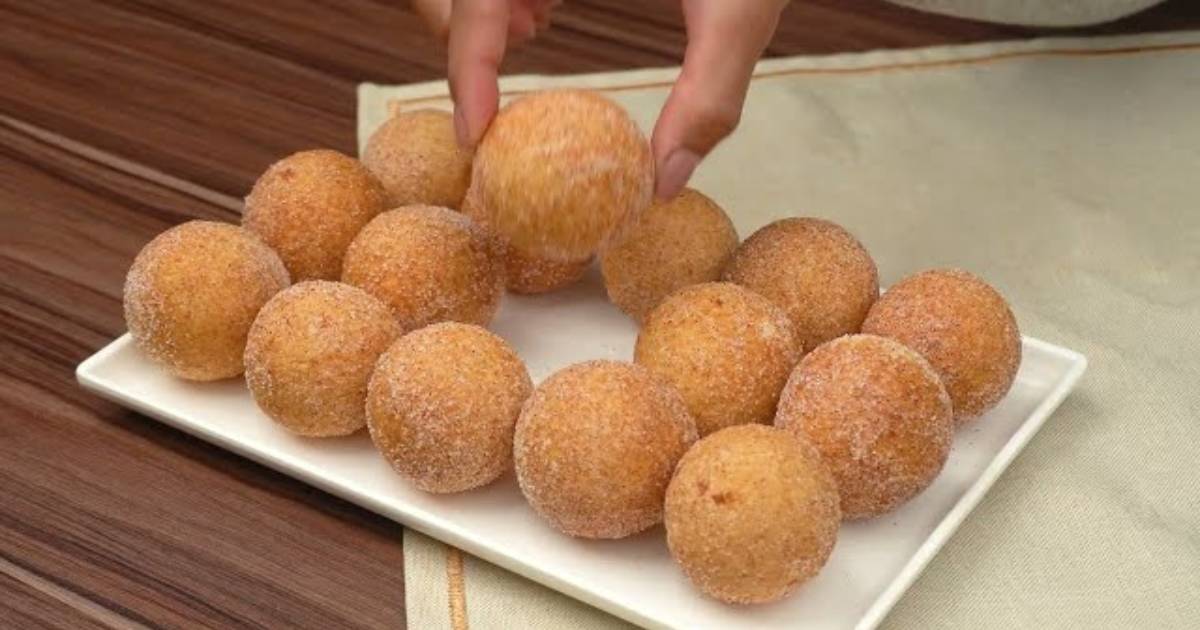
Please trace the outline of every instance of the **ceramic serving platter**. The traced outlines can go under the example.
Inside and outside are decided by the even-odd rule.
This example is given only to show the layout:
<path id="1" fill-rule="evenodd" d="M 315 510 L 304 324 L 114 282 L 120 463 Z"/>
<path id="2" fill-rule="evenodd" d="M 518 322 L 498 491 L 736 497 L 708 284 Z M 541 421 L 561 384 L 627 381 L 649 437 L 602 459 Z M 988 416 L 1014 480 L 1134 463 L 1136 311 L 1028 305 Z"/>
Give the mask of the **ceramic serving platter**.
<path id="1" fill-rule="evenodd" d="M 1086 368 L 1086 359 L 1074 351 L 1026 337 L 1023 361 L 1014 387 L 997 408 L 960 431 L 945 469 L 930 488 L 898 511 L 873 521 L 842 526 L 834 553 L 820 575 L 782 603 L 750 608 L 727 606 L 701 596 L 670 561 L 661 527 L 620 541 L 580 541 L 555 533 L 524 503 L 512 474 L 485 488 L 451 497 L 423 494 L 395 475 L 373 448 L 365 432 L 346 438 L 319 440 L 294 437 L 258 411 L 241 379 L 209 384 L 190 383 L 170 377 L 141 354 L 125 334 L 79 365 L 76 375 L 83 386 L 121 404 L 294 477 L 630 621 L 648 627 L 745 629 L 788 628 L 874 628 L 1070 391 Z M 508 296 L 491 328 L 510 342 L 525 359 L 535 383 L 565 365 L 592 358 L 630 359 L 637 328 L 606 301 L 596 272 L 579 285 L 558 294 L 528 298 Z"/>

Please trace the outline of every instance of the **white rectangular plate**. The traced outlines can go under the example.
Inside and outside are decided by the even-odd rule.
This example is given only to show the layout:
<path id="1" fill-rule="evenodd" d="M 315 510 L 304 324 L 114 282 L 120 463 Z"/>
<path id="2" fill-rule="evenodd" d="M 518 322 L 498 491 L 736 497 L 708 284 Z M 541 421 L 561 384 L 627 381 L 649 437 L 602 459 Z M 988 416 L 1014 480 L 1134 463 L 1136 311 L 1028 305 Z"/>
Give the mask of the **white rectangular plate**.
<path id="1" fill-rule="evenodd" d="M 418 492 L 390 470 L 363 433 L 347 438 L 316 440 L 296 437 L 279 428 L 256 408 L 241 379 L 209 384 L 190 383 L 170 377 L 144 357 L 125 334 L 82 363 L 76 372 L 82 385 L 110 399 L 360 505 L 515 572 L 636 623 L 651 627 L 708 628 L 872 628 L 878 623 L 1077 382 L 1087 364 L 1082 354 L 1026 337 L 1023 362 L 1013 389 L 996 409 L 960 431 L 945 470 L 931 487 L 897 512 L 873 521 L 843 526 L 834 553 L 822 573 L 793 596 L 777 604 L 748 608 L 727 606 L 702 597 L 671 562 L 660 527 L 626 540 L 597 542 L 577 540 L 558 534 L 540 521 L 523 500 L 512 475 L 482 489 L 455 496 L 434 496 Z M 510 342 L 526 360 L 535 383 L 560 367 L 590 358 L 630 359 L 637 329 L 607 302 L 595 269 L 583 283 L 565 292 L 534 298 L 508 296 L 492 328 Z"/>

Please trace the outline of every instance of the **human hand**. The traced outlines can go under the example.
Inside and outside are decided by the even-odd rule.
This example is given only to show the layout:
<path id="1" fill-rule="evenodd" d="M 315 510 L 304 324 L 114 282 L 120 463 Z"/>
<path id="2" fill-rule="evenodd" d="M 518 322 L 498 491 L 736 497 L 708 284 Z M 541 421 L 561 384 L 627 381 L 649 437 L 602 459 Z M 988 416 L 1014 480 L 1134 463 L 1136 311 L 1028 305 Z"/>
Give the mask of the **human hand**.
<path id="1" fill-rule="evenodd" d="M 426 21 L 434 34 L 447 40 L 449 56 L 449 81 L 451 94 L 455 103 L 454 122 L 458 143 L 469 147 L 477 144 L 498 109 L 498 71 L 508 44 L 521 44 L 549 26 L 551 9 L 561 4 L 562 0 L 413 0 L 413 7 Z"/>
<path id="2" fill-rule="evenodd" d="M 738 126 L 754 66 L 771 40 L 786 0 L 682 0 L 688 42 L 681 71 L 659 116 L 652 137 L 652 145 L 656 166 L 656 197 L 669 200 L 680 192 L 701 160 Z"/>
<path id="3" fill-rule="evenodd" d="M 699 162 L 723 139 L 737 128 L 753 68 L 772 36 L 786 0 L 681 0 L 688 38 L 683 67 L 656 124 L 651 141 L 656 164 L 656 196 L 662 199 L 674 197 L 685 185 Z M 460 143 L 471 147 L 479 141 L 498 108 L 497 72 L 508 44 L 527 40 L 549 25 L 550 13 L 562 0 L 414 0 L 414 6 L 426 17 L 435 33 L 449 36 L 449 80 L 455 104 L 455 128 Z"/>

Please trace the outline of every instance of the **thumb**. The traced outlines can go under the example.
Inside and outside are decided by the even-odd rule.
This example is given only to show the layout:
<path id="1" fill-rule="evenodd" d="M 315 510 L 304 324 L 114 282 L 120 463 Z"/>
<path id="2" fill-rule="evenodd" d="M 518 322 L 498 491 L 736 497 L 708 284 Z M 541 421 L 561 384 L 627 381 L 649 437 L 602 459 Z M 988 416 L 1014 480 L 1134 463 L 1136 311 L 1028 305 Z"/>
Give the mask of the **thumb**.
<path id="1" fill-rule="evenodd" d="M 684 0 L 683 4 L 688 40 L 682 70 L 660 115 L 653 134 L 652 142 L 657 169 L 656 196 L 661 199 L 669 199 L 679 193 L 700 161 L 738 125 L 753 68 L 773 34 L 784 2 L 780 0 Z"/>
<path id="2" fill-rule="evenodd" d="M 498 71 L 506 49 L 511 14 L 508 0 L 455 0 L 452 5 L 448 58 L 450 91 L 455 104 L 454 119 L 457 138 L 460 145 L 474 147 L 499 107 Z"/>

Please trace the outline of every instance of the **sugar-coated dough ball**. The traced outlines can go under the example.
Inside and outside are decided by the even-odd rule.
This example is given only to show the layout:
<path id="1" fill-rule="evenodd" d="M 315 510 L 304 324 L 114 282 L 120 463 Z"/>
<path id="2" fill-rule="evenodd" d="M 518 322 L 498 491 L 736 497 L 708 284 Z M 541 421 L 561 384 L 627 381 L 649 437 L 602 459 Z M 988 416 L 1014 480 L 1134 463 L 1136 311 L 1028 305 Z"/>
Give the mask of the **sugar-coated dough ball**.
<path id="1" fill-rule="evenodd" d="M 542 294 L 565 288 L 578 282 L 583 276 L 592 263 L 592 257 L 577 261 L 560 261 L 525 253 L 513 247 L 501 236 L 492 229 L 492 234 L 497 240 L 501 249 L 505 267 L 506 286 L 510 291 L 520 294 Z M 489 219 L 481 204 L 477 188 L 471 187 L 464 198 L 461 212 L 486 227 Z"/>
<path id="2" fill-rule="evenodd" d="M 517 422 L 514 455 L 519 486 L 532 507 L 555 528 L 573 536 L 592 538 L 622 538 L 661 522 L 664 493 L 677 461 L 696 438 L 695 427 L 676 391 L 641 366 L 611 361 L 590 361 L 566 368 L 550 376 L 536 389 Z"/>
<path id="3" fill-rule="evenodd" d="M 309 150 L 294 154 L 275 163 L 258 179 L 245 202 L 243 226 L 257 234 L 280 255 L 294 282 L 311 279 L 336 280 L 340 276 L 344 252 L 364 225 L 385 209 L 385 196 L 381 184 L 356 160 L 333 150 Z"/>
<path id="4" fill-rule="evenodd" d="M 939 269 L 918 273 L 902 280 L 887 291 L 872 308 L 863 326 L 863 332 L 893 338 L 913 349 L 926 358 L 941 377 L 952 401 L 955 419 L 960 425 L 992 408 L 1003 398 L 1014 382 L 1021 359 L 1021 339 L 1016 320 L 1004 298 L 984 281 L 966 271 L 949 269 Z"/>
<path id="5" fill-rule="evenodd" d="M 654 173 L 649 144 L 629 115 L 619 106 L 598 93 L 575 90 L 556 90 L 529 94 L 510 103 L 497 114 L 477 149 L 471 186 L 478 186 L 483 206 L 491 216 L 490 225 L 514 247 L 529 255 L 567 262 L 585 260 L 602 248 L 613 234 L 651 203 Z"/>
<path id="6" fill-rule="evenodd" d="M 321 437 L 348 435 L 366 426 L 365 406 L 368 381 L 379 357 L 402 331 L 388 308 L 371 295 L 352 286 L 330 281 L 307 281 L 295 285 L 275 295 L 260 311 L 250 330 L 245 353 L 246 379 L 249 390 L 263 412 L 290 431 L 302 436 Z"/>
<path id="7" fill-rule="evenodd" d="M 431 109 L 420 109 L 395 114 L 381 125 L 369 138 L 362 156 L 363 163 L 382 183 L 387 192 L 388 208 L 410 205 L 430 205 L 458 209 L 471 179 L 472 152 L 459 147 L 456 141 L 452 115 L 448 112 Z"/>
<path id="8" fill-rule="evenodd" d="M 504 286 L 504 273 L 500 250 L 487 231 L 462 214 L 448 209 L 428 206 L 410 206 L 382 213 L 368 224 L 355 239 L 346 253 L 342 281 L 364 289 L 388 305 L 406 330 L 413 330 L 435 322 L 454 321 L 486 325 L 498 309 Z"/>
<path id="9" fill-rule="evenodd" d="M 730 219 L 718 205 L 706 196 L 692 189 L 685 189 L 671 201 L 653 203 L 623 235 L 603 254 L 601 267 L 607 292 L 611 301 L 639 322 L 669 294 L 685 286 L 718 280 L 738 245 L 738 235 Z"/>
<path id="10" fill-rule="evenodd" d="M 485 485 L 511 469 L 514 425 L 532 386 L 526 367 L 511 347 L 498 336 L 476 325 L 447 322 L 426 327 L 403 336 L 382 356 L 371 380 L 367 404 L 368 426 L 373 442 L 394 469 L 424 491 L 440 493 L 459 492 Z"/>
<path id="11" fill-rule="evenodd" d="M 190 221 L 163 232 L 140 251 L 127 275 L 124 287 L 124 315 L 130 333 L 141 350 L 176 376 L 190 380 L 209 381 L 238 376 L 244 371 L 242 358 L 249 329 L 260 308 L 275 294 L 289 285 L 288 273 L 279 257 L 255 235 L 237 226 L 207 221 Z"/>
<path id="12" fill-rule="evenodd" d="M 666 494 L 664 518 L 670 552 L 693 584 L 710 597 L 733 604 L 758 604 L 782 599 L 820 571 L 835 546 L 840 518 L 835 482 L 813 445 L 777 428 L 759 425 L 743 425 L 724 429 L 698 441 L 681 460 Z"/>
<path id="13" fill-rule="evenodd" d="M 874 517 L 895 509 L 925 489 L 939 474 L 949 455 L 954 428 L 950 399 L 934 369 L 920 355 L 895 340 L 869 335 L 851 335 L 825 343 L 807 355 L 792 374 L 781 398 L 775 425 L 807 438 L 817 449 L 837 480 L 843 518 L 848 520 Z"/>
<path id="14" fill-rule="evenodd" d="M 765 298 L 743 287 L 729 283 L 704 283 L 684 288 L 671 295 L 649 314 L 638 336 L 635 348 L 635 361 L 657 373 L 678 388 L 702 436 L 728 426 L 749 423 L 769 424 L 773 421 L 780 392 L 803 352 L 785 312 Z"/>
<path id="15" fill-rule="evenodd" d="M 874 261 L 858 240 L 843 228 L 829 221 L 813 218 L 788 218 L 768 224 L 745 240 L 734 255 L 726 271 L 726 279 L 750 288 L 783 307 L 791 319 L 806 351 L 836 337 L 858 332 L 869 309 L 879 295 L 878 273 Z"/>
<path id="16" fill-rule="evenodd" d="M 517 294 L 531 295 L 549 293 L 569 287 L 581 280 L 591 266 L 593 259 L 589 258 L 581 261 L 563 262 L 525 254 L 514 248 L 509 247 L 505 249 L 506 285 L 509 290 Z"/>

